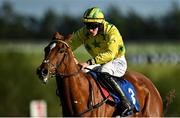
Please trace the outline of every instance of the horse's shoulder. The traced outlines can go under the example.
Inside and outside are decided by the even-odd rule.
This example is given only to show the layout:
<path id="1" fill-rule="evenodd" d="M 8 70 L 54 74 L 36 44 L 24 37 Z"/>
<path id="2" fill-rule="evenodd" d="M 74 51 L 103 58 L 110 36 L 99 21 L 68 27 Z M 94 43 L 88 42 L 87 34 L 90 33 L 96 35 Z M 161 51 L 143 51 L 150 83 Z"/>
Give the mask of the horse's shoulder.
<path id="1" fill-rule="evenodd" d="M 138 87 L 138 86 L 141 87 L 145 88 L 149 90 L 153 90 L 151 89 L 155 90 L 156 88 L 151 80 L 147 77 L 141 73 L 133 71 L 127 71 L 125 75 L 124 74 L 124 78 L 128 80 L 134 85 Z"/>
<path id="2" fill-rule="evenodd" d="M 124 78 L 128 80 L 133 83 L 135 83 L 141 81 L 143 80 L 138 78 L 142 78 L 142 74 L 139 73 L 134 71 L 127 71 L 124 76 Z"/>
<path id="3" fill-rule="evenodd" d="M 152 83 L 150 79 L 141 73 L 134 71 L 127 71 L 124 76 L 124 78 L 131 82 L 133 84 L 138 84 L 140 86 L 145 86 L 143 87 L 147 86 L 146 87 L 150 85 L 151 87 L 153 83 Z"/>
<path id="4" fill-rule="evenodd" d="M 143 82 L 147 81 L 150 81 L 150 79 L 143 74 L 139 72 L 133 71 L 127 71 L 124 76 L 126 78 L 129 80 L 132 80 L 137 82 L 138 81 L 145 81 Z"/>

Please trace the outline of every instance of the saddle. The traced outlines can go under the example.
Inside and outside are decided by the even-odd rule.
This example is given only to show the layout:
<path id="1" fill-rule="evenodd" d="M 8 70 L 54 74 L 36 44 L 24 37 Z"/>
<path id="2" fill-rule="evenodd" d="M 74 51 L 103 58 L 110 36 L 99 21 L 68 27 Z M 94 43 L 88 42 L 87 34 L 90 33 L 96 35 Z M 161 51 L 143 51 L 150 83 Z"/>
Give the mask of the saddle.
<path id="1" fill-rule="evenodd" d="M 91 75 L 96 82 L 101 91 L 102 94 L 104 98 L 108 98 L 109 102 L 113 104 L 114 104 L 114 106 L 118 108 L 121 113 L 121 108 L 119 107 L 121 103 L 121 99 L 119 98 L 117 92 L 116 94 L 110 84 L 108 84 L 108 82 L 103 78 L 102 78 L 105 73 L 93 71 L 92 71 L 87 72 Z M 114 78 L 117 82 L 120 87 L 121 87 L 127 98 L 130 102 L 131 103 L 131 107 L 133 108 L 134 113 L 140 111 L 140 106 L 136 96 L 136 92 L 132 84 L 127 80 L 122 78 L 118 78 L 114 76 L 108 75 Z M 126 115 L 132 115 L 132 112 L 128 112 L 130 113 Z"/>

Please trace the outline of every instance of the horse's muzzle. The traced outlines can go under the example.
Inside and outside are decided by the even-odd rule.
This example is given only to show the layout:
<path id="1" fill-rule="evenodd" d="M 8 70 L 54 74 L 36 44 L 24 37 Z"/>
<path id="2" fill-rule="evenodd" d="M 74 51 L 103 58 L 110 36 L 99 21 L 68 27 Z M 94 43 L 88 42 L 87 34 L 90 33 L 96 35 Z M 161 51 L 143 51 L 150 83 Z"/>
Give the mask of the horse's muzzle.
<path id="1" fill-rule="evenodd" d="M 39 67 L 38 67 L 36 71 L 37 76 L 38 74 L 39 79 L 43 81 L 44 84 L 47 83 L 49 73 L 47 69 Z"/>

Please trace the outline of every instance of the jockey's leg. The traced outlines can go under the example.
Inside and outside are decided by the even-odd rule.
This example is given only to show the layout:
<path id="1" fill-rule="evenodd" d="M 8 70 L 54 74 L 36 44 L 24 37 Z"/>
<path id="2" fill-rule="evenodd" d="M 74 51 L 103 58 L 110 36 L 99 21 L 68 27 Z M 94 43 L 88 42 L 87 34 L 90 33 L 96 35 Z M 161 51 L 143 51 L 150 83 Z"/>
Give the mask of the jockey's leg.
<path id="1" fill-rule="evenodd" d="M 125 74 L 127 67 L 127 63 L 125 58 L 124 56 L 119 58 L 118 58 L 103 65 L 100 69 L 101 72 L 109 73 L 111 75 L 116 76 L 120 78 L 121 77 Z M 108 82 L 113 88 L 114 90 L 119 96 L 122 101 L 122 104 L 124 108 L 123 107 L 123 111 L 122 115 L 129 111 L 133 110 L 132 109 L 129 101 L 126 97 L 124 93 L 121 88 L 117 83 L 112 77 L 107 75 L 107 77 L 105 74 L 105 78 Z"/>
<path id="2" fill-rule="evenodd" d="M 127 112 L 132 111 L 131 105 L 129 101 L 125 95 L 123 91 L 119 85 L 117 83 L 114 78 L 109 75 L 106 75 L 105 78 L 114 90 L 118 95 L 122 101 L 122 104 L 121 104 L 123 108 L 122 109 L 123 113 L 122 111 L 122 116 L 124 116 Z"/>

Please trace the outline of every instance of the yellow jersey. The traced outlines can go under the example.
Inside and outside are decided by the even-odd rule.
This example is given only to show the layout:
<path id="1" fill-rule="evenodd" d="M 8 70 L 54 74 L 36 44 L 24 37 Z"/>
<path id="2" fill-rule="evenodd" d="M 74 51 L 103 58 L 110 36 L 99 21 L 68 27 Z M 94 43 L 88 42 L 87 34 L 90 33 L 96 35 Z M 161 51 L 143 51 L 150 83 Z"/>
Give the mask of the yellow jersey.
<path id="1" fill-rule="evenodd" d="M 103 25 L 102 31 L 101 29 L 99 30 L 97 35 L 95 36 L 91 36 L 85 26 L 73 33 L 72 40 L 70 45 L 71 45 L 72 50 L 74 50 L 80 46 L 80 45 L 84 44 L 84 45 L 86 49 L 90 54 L 93 58 L 91 59 L 90 60 L 92 64 L 104 64 L 112 60 L 125 54 L 125 47 L 123 42 L 122 37 L 118 30 L 114 25 L 109 23 L 106 21 L 104 21 L 102 27 Z"/>

